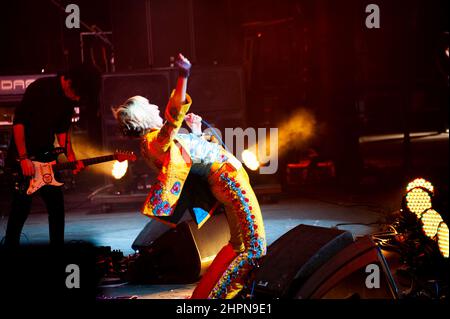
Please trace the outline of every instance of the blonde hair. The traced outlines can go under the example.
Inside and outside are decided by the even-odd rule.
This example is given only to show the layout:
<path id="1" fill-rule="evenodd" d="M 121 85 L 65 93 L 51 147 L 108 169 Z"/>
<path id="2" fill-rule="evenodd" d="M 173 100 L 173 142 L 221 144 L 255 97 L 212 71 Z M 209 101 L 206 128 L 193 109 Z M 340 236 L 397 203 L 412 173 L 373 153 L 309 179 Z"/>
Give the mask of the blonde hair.
<path id="1" fill-rule="evenodd" d="M 124 135 L 135 136 L 141 136 L 148 130 L 161 128 L 162 124 L 162 119 L 159 114 L 159 106 L 150 103 L 145 97 L 139 96 L 133 96 L 125 101 L 122 105 L 112 109 L 113 115 L 118 122 Z"/>

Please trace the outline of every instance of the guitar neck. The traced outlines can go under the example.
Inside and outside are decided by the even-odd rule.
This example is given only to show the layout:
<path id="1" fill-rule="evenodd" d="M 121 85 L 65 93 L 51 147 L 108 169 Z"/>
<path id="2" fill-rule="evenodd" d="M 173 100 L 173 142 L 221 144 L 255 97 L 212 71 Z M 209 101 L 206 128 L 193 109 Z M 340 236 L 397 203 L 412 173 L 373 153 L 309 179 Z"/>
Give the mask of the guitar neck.
<path id="1" fill-rule="evenodd" d="M 115 155 L 104 155 L 106 156 L 102 156 L 86 159 L 80 160 L 83 162 L 84 166 L 87 166 L 101 163 L 111 161 L 115 159 Z M 73 169 L 75 168 L 76 161 L 71 161 L 73 162 L 69 162 L 54 164 L 52 169 L 56 170 Z"/>

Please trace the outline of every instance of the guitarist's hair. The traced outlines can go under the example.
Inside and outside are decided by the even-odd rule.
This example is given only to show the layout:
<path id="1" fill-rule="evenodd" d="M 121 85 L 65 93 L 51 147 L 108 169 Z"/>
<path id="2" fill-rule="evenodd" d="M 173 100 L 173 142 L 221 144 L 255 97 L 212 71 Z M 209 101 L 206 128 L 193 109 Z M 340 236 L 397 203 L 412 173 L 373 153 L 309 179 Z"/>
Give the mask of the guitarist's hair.
<path id="1" fill-rule="evenodd" d="M 90 104 L 94 104 L 98 103 L 98 99 L 101 88 L 101 75 L 100 71 L 96 66 L 89 64 L 82 64 L 70 68 L 67 70 L 58 74 L 59 75 L 71 80 L 71 86 L 74 91 L 81 99 L 82 103 Z"/>
<path id="2" fill-rule="evenodd" d="M 152 104 L 151 105 L 147 99 L 141 96 L 135 96 L 126 100 L 124 104 L 112 109 L 113 114 L 119 124 L 122 133 L 126 136 L 138 137 L 144 135 L 148 130 L 161 128 L 162 124 L 162 119 L 159 114 L 159 109 L 157 105 Z"/>

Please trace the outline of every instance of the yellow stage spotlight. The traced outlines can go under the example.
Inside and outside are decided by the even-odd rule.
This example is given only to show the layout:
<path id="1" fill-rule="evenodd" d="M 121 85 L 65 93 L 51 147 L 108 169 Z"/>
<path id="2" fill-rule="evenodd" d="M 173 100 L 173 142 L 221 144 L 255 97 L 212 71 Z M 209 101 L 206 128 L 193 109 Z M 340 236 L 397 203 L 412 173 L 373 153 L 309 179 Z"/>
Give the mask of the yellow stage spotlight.
<path id="1" fill-rule="evenodd" d="M 406 205 L 409 211 L 417 215 L 418 218 L 421 218 L 421 214 L 429 209 L 433 208 L 432 207 L 431 195 L 423 188 L 419 187 L 420 188 L 414 188 L 409 191 L 406 195 Z"/>
<path id="2" fill-rule="evenodd" d="M 439 225 L 443 222 L 443 220 L 440 214 L 434 210 L 430 209 L 428 210 L 422 214 L 421 220 L 423 229 L 425 233 L 428 237 L 432 238 L 437 235 Z"/>
<path id="3" fill-rule="evenodd" d="M 449 258 L 449 230 L 447 225 L 445 222 L 441 222 L 441 224 L 439 225 L 437 233 L 438 233 L 438 243 L 439 249 L 441 253 L 445 258 Z"/>
<path id="4" fill-rule="evenodd" d="M 407 192 L 415 188 L 421 187 L 426 189 L 432 193 L 433 195 L 434 193 L 434 186 L 428 181 L 422 178 L 418 178 L 408 184 L 407 187 Z"/>
<path id="5" fill-rule="evenodd" d="M 442 216 L 432 208 L 433 204 L 432 199 L 434 196 L 434 187 L 432 183 L 422 178 L 417 178 L 409 183 L 406 188 L 407 194 L 403 197 L 402 208 L 403 211 L 408 211 L 415 214 L 418 218 L 414 221 L 407 218 L 403 219 L 403 224 L 400 224 L 402 229 L 417 229 L 417 222 L 420 221 L 420 225 L 423 233 L 434 241 L 438 247 L 443 257 L 448 258 L 449 254 L 449 232 L 447 224 L 443 220 Z"/>

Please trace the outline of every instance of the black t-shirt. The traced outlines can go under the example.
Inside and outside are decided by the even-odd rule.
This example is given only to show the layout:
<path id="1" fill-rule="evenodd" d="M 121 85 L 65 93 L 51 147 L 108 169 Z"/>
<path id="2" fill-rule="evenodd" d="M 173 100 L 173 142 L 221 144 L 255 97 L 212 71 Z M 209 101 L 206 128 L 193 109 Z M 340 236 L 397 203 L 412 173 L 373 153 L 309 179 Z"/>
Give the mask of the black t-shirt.
<path id="1" fill-rule="evenodd" d="M 28 156 L 37 155 L 52 148 L 54 143 L 55 134 L 64 133 L 68 131 L 70 127 L 74 108 L 76 102 L 69 99 L 64 95 L 61 85 L 59 77 L 48 77 L 39 79 L 30 84 L 26 90 L 22 100 L 15 110 L 14 120 L 13 124 L 23 124 L 25 128 L 25 141 Z M 18 155 L 13 136 L 8 152 L 8 159 L 7 163 L 11 164 L 16 159 Z"/>

